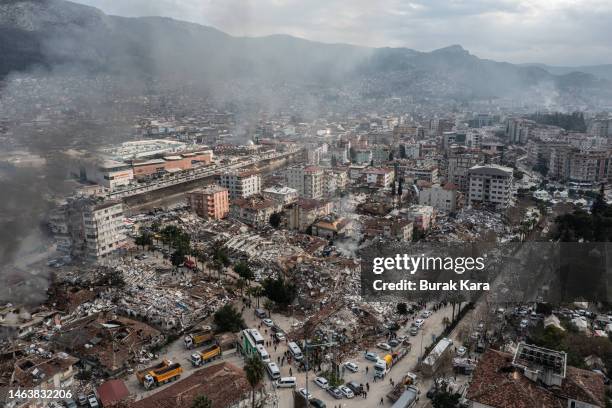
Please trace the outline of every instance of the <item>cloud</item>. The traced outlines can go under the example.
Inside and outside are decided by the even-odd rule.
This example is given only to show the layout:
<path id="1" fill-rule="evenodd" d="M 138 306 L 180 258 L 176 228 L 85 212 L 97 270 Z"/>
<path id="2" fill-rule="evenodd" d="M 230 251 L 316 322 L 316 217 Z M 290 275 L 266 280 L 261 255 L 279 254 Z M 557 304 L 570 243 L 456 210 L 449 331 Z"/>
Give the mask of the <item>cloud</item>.
<path id="1" fill-rule="evenodd" d="M 560 65 L 577 65 L 612 63 L 612 24 L 612 3 L 607 0 L 429 0 L 312 0 L 306 1 L 288 0 L 76 0 L 82 3 L 98 7 L 107 13 L 128 16 L 142 16 L 159 15 L 213 26 L 236 36 L 257 36 L 275 34 L 287 34 L 323 42 L 342 42 L 371 46 L 400 46 L 423 50 L 430 50 L 458 43 L 480 57 L 516 62 L 542 62 Z"/>

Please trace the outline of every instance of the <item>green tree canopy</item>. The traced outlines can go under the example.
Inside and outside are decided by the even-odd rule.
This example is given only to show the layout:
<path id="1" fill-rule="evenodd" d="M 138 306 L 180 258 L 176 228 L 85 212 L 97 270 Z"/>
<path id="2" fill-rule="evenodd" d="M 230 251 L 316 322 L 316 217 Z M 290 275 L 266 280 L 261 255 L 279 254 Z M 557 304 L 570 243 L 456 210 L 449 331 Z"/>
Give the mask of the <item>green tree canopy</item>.
<path id="1" fill-rule="evenodd" d="M 220 308 L 214 315 L 214 321 L 216 325 L 219 332 L 229 331 L 232 332 L 237 332 L 246 327 L 245 323 L 240 312 L 230 304 L 227 304 Z"/>

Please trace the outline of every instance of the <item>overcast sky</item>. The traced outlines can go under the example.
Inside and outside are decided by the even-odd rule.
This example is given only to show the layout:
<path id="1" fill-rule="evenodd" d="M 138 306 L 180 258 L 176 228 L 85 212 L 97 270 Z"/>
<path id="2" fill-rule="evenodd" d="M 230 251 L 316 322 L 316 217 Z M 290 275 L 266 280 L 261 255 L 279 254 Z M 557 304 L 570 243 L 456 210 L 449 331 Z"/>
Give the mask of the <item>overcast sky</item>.
<path id="1" fill-rule="evenodd" d="M 559 65 L 579 65 L 612 63 L 612 0 L 73 0 L 100 8 L 108 14 L 127 16 L 164 16 L 213 26 L 235 36 L 258 36 L 272 34 L 288 34 L 316 41 L 339 42 L 371 46 L 402 46 L 426 51 L 458 43 L 479 57 L 517 63 L 538 62 Z"/>

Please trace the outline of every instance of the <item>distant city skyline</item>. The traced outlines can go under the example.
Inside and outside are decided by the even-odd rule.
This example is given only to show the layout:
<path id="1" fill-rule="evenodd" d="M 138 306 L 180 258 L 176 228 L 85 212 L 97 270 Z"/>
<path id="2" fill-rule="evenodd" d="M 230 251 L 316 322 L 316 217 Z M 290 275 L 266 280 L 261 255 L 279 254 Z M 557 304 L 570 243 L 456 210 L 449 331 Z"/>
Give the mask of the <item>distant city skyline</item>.
<path id="1" fill-rule="evenodd" d="M 121 0 L 73 0 L 79 3 L 94 6 L 109 14 L 131 17 L 146 16 L 162 16 L 211 26 L 235 36 L 262 36 L 274 34 L 286 34 L 310 40 L 331 43 L 345 43 L 374 47 L 405 47 L 423 51 L 429 51 L 458 43 L 478 57 L 514 63 L 541 63 L 560 66 L 572 66 L 606 64 L 612 64 L 612 2 L 605 0 L 467 0 L 463 1 L 439 0 L 313 0 L 306 2 L 295 0 Z"/>

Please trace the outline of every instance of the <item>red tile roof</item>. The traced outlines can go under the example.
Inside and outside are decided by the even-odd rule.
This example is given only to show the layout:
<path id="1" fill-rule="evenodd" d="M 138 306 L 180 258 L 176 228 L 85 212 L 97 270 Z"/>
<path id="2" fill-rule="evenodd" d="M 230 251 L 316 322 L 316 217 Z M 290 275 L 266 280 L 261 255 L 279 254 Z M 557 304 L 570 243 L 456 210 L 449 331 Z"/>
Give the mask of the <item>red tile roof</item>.
<path id="1" fill-rule="evenodd" d="M 117 402 L 122 400 L 129 395 L 129 391 L 123 381 L 117 379 L 114 379 L 104 382 L 99 388 L 98 386 L 97 392 L 103 406 L 106 408 Z"/>

